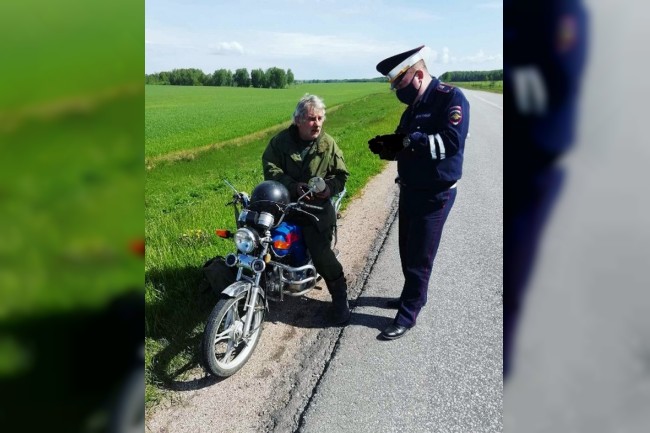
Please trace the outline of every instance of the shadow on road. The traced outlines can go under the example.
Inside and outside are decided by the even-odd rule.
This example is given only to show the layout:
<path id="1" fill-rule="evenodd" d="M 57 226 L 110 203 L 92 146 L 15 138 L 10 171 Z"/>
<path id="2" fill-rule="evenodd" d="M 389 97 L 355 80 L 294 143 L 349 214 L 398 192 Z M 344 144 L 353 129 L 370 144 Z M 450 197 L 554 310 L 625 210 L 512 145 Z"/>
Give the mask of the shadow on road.
<path id="1" fill-rule="evenodd" d="M 283 323 L 294 327 L 305 328 L 325 328 L 330 327 L 327 314 L 330 304 L 329 299 L 321 300 L 305 297 L 290 297 L 286 296 L 283 301 L 269 301 L 269 311 L 265 321 L 275 323 Z"/>
<path id="2" fill-rule="evenodd" d="M 355 302 L 354 300 L 355 306 L 364 306 L 375 307 L 379 308 L 390 309 L 386 304 L 389 300 L 395 298 L 389 297 L 361 296 Z"/>
<path id="3" fill-rule="evenodd" d="M 274 323 L 280 322 L 291 326 L 303 328 L 323 328 L 332 327 L 328 317 L 328 310 L 331 304 L 329 300 L 320 300 L 303 297 L 295 298 L 287 297 L 281 302 L 274 302 L 270 303 L 270 312 L 267 316 L 266 320 Z M 354 307 L 363 306 L 368 306 L 388 309 L 385 304 L 389 298 L 379 297 L 362 297 L 350 302 L 350 306 L 353 310 L 348 326 L 354 325 L 383 330 L 393 319 L 359 312 Z"/>
<path id="4" fill-rule="evenodd" d="M 145 276 L 147 284 L 153 285 L 154 299 L 148 299 L 145 315 L 148 352 L 152 355 L 147 364 L 148 383 L 153 384 L 157 387 L 177 391 L 189 391 L 207 387 L 226 379 L 209 376 L 198 377 L 189 377 L 188 372 L 201 367 L 201 347 L 205 321 L 218 300 L 218 295 L 204 284 L 201 269 L 197 267 L 185 267 L 150 270 Z M 283 301 L 269 301 L 269 310 L 264 321 L 268 323 L 282 323 L 299 328 L 327 328 L 332 326 L 328 320 L 329 296 L 324 301 L 305 297 L 294 297 L 286 296 Z"/>
<path id="5" fill-rule="evenodd" d="M 392 318 L 388 318 L 384 316 L 380 316 L 357 312 L 353 311 L 349 324 L 349 325 L 362 326 L 369 328 L 373 328 L 381 331 L 394 320 Z"/>

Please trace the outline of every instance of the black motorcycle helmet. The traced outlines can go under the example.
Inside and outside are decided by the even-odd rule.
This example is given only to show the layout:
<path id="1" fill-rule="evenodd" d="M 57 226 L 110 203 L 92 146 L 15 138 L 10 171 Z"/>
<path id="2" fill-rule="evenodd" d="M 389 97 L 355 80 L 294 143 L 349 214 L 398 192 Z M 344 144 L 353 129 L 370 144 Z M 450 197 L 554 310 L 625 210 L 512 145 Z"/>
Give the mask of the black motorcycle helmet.
<path id="1" fill-rule="evenodd" d="M 279 182 L 270 180 L 267 180 L 260 183 L 254 188 L 251 195 L 249 209 L 261 212 L 267 212 L 274 216 L 277 220 L 280 216 L 281 210 L 286 205 L 290 203 L 290 197 L 289 192 L 285 186 Z"/>

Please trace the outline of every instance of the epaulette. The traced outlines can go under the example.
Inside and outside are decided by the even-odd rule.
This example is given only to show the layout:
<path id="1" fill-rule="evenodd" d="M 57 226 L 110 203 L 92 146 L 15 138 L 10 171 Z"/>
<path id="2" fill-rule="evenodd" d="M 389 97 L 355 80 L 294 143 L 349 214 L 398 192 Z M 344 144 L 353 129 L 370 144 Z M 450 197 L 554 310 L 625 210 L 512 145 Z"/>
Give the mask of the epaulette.
<path id="1" fill-rule="evenodd" d="M 437 85 L 436 90 L 443 93 L 450 93 L 454 88 L 455 87 L 441 82 Z"/>

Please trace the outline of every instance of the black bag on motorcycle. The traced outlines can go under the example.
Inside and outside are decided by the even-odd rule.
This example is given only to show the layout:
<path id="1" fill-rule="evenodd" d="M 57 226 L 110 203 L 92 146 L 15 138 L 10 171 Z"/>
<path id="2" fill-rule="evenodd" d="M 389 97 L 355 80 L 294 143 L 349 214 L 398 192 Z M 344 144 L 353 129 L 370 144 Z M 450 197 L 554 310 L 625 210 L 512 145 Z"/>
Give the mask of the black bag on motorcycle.
<path id="1" fill-rule="evenodd" d="M 237 273 L 236 268 L 226 266 L 224 257 L 220 256 L 217 256 L 207 261 L 202 267 L 202 271 L 204 279 L 202 286 L 203 291 L 212 290 L 214 294 L 219 295 L 231 284 L 235 282 Z"/>

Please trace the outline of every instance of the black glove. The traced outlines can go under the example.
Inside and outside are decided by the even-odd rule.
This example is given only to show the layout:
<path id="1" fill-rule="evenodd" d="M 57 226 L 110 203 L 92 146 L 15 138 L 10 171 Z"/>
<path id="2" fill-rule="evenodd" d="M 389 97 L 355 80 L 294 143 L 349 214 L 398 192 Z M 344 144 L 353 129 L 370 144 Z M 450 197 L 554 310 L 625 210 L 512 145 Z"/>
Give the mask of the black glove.
<path id="1" fill-rule="evenodd" d="M 388 151 L 391 153 L 395 154 L 404 148 L 404 141 L 405 135 L 400 133 L 396 133 L 394 134 L 379 135 L 368 141 L 369 148 L 373 153 L 381 155 L 384 151 Z"/>
<path id="2" fill-rule="evenodd" d="M 331 195 L 331 191 L 329 187 L 330 186 L 326 184 L 326 186 L 324 190 L 319 193 L 316 193 L 314 194 L 317 199 L 324 200 L 328 199 Z"/>
<path id="3" fill-rule="evenodd" d="M 370 151 L 375 154 L 378 154 L 383 148 L 383 144 L 380 140 L 380 136 L 378 134 L 377 136 L 373 138 L 368 141 Z"/>
<path id="4" fill-rule="evenodd" d="M 294 191 L 296 198 L 297 199 L 309 191 L 309 187 L 307 183 L 301 182 L 297 182 L 295 185 L 295 191 Z M 304 198 L 308 200 L 311 198 L 308 196 Z"/>
<path id="5" fill-rule="evenodd" d="M 396 159 L 398 152 L 385 148 L 379 154 L 380 159 L 384 160 L 393 161 Z"/>

